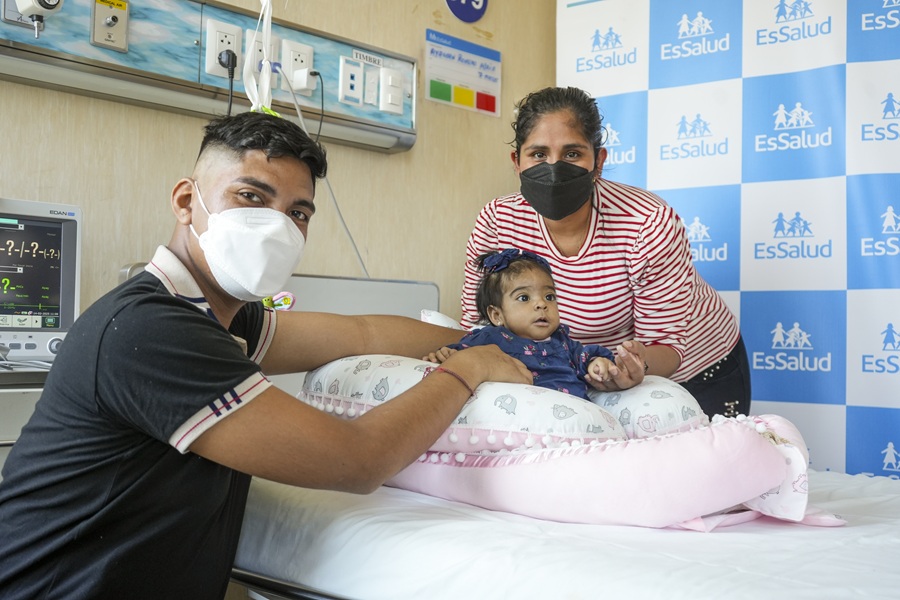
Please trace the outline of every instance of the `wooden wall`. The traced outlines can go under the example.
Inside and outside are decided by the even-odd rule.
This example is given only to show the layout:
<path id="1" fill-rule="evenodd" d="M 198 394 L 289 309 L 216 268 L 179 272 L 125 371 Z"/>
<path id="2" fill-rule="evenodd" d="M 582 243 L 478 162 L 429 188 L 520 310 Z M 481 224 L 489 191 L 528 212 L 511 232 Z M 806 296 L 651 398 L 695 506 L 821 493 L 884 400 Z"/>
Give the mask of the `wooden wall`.
<path id="1" fill-rule="evenodd" d="M 509 158 L 514 103 L 531 90 L 554 84 L 555 2 L 548 0 L 491 0 L 485 17 L 473 25 L 456 20 L 443 0 L 372 2 L 368 0 L 273 0 L 275 18 L 417 58 L 420 70 L 417 110 L 418 139 L 411 151 L 389 155 L 329 143 L 329 182 L 371 277 L 433 281 L 440 286 L 442 311 L 458 318 L 465 242 L 480 208 L 491 198 L 518 189 Z M 0 80 L 0 119 L 4 138 L 0 148 L 0 197 L 61 202 L 82 206 L 86 216 L 82 294 L 82 309 L 115 285 L 121 265 L 148 260 L 157 245 L 167 243 L 175 222 L 167 203 L 174 182 L 191 172 L 205 120 Z M 502 58 L 501 118 L 487 116 L 425 100 L 422 88 L 424 35 L 427 27 L 500 51 Z M 325 185 L 318 186 L 317 207 L 300 273 L 354 276 L 364 276 Z M 230 0 L 224 4 L 254 12 L 260 7 L 256 0 Z"/>

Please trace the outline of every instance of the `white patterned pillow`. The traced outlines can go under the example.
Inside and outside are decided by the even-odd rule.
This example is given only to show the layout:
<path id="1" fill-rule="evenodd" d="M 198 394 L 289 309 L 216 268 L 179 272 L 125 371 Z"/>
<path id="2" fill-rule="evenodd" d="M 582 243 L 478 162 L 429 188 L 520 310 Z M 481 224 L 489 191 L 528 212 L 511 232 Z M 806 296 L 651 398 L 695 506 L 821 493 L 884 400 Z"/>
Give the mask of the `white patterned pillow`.
<path id="1" fill-rule="evenodd" d="M 599 392 L 592 389 L 587 390 L 590 400 L 612 414 L 622 426 L 628 438 L 633 439 L 650 437 L 670 433 L 686 431 L 709 424 L 709 420 L 694 397 L 683 387 L 677 383 L 663 377 L 647 375 L 641 384 L 626 390 L 614 392 Z"/>
<path id="2" fill-rule="evenodd" d="M 463 329 L 457 321 L 446 315 L 437 311 L 426 309 L 422 309 L 420 312 L 420 320 L 424 322 L 442 326 L 453 329 L 461 330 Z"/>
<path id="3" fill-rule="evenodd" d="M 625 434 L 615 417 L 602 408 L 575 396 L 544 388 L 521 384 L 486 382 L 477 387 L 476 394 L 465 405 L 456 420 L 434 444 L 430 450 L 438 452 L 473 452 L 564 447 L 614 439 L 625 439 Z M 439 366 L 426 361 L 390 355 L 366 355 L 346 358 L 329 363 L 307 374 L 302 391 L 297 395 L 302 401 L 339 416 L 353 418 L 408 390 Z"/>

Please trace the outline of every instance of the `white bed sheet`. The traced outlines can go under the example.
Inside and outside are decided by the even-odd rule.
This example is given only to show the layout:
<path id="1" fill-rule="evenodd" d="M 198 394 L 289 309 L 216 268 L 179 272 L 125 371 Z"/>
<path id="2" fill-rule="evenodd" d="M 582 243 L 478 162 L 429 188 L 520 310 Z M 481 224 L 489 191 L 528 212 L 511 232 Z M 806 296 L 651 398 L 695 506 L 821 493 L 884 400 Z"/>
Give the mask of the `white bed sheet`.
<path id="1" fill-rule="evenodd" d="M 295 488 L 261 480 L 253 481 L 235 565 L 244 571 L 318 589 L 334 595 L 361 600 L 401 599 L 456 600 L 467 598 L 494 600 L 627 598 L 631 599 L 784 598 L 900 598 L 900 480 L 810 471 L 810 503 L 847 519 L 845 527 L 818 528 L 765 518 L 704 533 L 685 530 L 563 524 L 481 509 L 386 486 L 367 496 Z"/>

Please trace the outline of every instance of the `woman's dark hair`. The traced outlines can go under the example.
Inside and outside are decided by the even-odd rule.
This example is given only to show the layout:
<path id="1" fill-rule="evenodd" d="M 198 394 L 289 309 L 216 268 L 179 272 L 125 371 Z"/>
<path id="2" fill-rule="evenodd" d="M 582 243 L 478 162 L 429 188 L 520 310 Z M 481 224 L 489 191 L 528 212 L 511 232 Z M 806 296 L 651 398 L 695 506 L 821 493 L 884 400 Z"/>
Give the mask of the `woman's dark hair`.
<path id="1" fill-rule="evenodd" d="M 210 121 L 204 128 L 205 134 L 201 144 L 199 156 L 209 149 L 217 149 L 232 152 L 239 160 L 248 151 L 261 150 L 270 158 L 293 157 L 306 163 L 311 171 L 314 185 L 316 180 L 325 177 L 327 169 L 327 162 L 324 148 L 312 139 L 296 124 L 286 119 L 262 112 L 244 112 L 236 115 L 219 117 Z"/>
<path id="2" fill-rule="evenodd" d="M 516 104 L 516 119 L 512 126 L 515 133 L 514 147 L 517 154 L 536 125 L 539 119 L 545 115 L 565 111 L 570 111 L 586 139 L 590 141 L 594 149 L 595 158 L 602 146 L 603 136 L 602 119 L 594 99 L 583 90 L 573 87 L 548 87 L 529 94 Z"/>
<path id="3" fill-rule="evenodd" d="M 503 298 L 503 285 L 510 279 L 530 270 L 539 269 L 547 273 L 552 278 L 552 271 L 544 259 L 529 252 L 519 252 L 517 256 L 509 259 L 505 266 L 496 270 L 492 270 L 485 266 L 485 262 L 504 253 L 498 251 L 489 251 L 478 256 L 475 260 L 476 266 L 483 274 L 476 290 L 475 302 L 479 317 L 479 323 L 486 325 L 492 324 L 488 315 L 488 308 L 492 306 L 501 307 Z"/>

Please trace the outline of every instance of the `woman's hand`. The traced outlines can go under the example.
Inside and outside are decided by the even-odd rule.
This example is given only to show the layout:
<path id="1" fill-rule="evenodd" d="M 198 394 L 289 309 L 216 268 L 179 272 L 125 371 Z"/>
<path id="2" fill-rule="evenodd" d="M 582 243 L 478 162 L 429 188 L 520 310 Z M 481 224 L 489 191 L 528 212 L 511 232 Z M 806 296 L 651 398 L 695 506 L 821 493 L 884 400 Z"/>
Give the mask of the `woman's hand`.
<path id="1" fill-rule="evenodd" d="M 643 343 L 633 339 L 623 342 L 617 349 L 617 364 L 619 363 L 618 358 L 624 355 L 629 355 L 636 356 L 642 371 L 646 372 L 646 356 L 647 350 Z"/>

